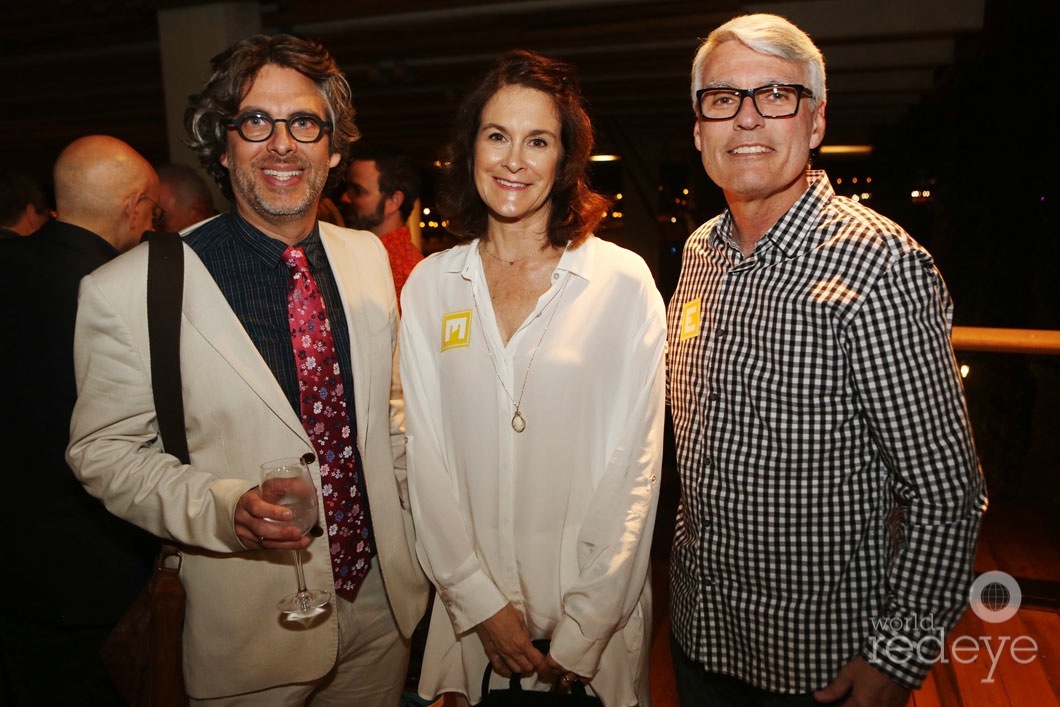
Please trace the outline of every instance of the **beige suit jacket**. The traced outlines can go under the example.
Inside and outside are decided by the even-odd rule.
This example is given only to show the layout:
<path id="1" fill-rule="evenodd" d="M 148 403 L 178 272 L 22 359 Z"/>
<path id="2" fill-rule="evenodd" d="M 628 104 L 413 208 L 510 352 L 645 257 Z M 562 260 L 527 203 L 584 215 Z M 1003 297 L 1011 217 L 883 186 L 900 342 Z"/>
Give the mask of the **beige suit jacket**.
<path id="1" fill-rule="evenodd" d="M 190 466 L 163 452 L 153 403 L 146 309 L 147 246 L 143 244 L 84 278 L 81 285 L 75 342 L 75 365 L 79 396 L 72 419 L 68 461 L 89 492 L 102 500 L 110 511 L 159 536 L 172 539 L 186 546 L 182 574 L 188 596 L 184 638 L 186 683 L 190 696 L 209 698 L 320 678 L 334 665 L 339 637 L 334 610 L 310 627 L 281 622 L 275 602 L 296 589 L 291 552 L 245 550 L 235 534 L 233 516 L 239 496 L 259 483 L 259 465 L 274 458 L 297 456 L 312 449 L 298 416 L 202 262 L 185 246 L 185 282 L 180 353 Z M 395 357 L 397 308 L 386 252 L 374 235 L 321 223 L 321 236 L 342 297 L 351 343 L 357 429 L 380 566 L 391 607 L 402 632 L 409 636 L 426 608 L 427 584 L 415 559 L 404 462 L 403 412 Z M 333 586 L 327 540 L 318 538 L 304 553 L 306 582 L 312 587 Z M 312 467 L 319 490 L 319 466 Z"/>

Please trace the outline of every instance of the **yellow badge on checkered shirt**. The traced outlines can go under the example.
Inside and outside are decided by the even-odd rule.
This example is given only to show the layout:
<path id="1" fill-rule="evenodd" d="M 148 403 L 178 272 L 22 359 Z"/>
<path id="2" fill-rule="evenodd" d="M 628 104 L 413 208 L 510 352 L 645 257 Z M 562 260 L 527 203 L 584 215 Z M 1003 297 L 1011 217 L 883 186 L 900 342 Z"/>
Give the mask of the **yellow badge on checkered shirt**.
<path id="1" fill-rule="evenodd" d="M 689 301 L 684 304 L 681 317 L 679 341 L 684 341 L 699 336 L 701 328 L 701 298 L 698 297 Z"/>

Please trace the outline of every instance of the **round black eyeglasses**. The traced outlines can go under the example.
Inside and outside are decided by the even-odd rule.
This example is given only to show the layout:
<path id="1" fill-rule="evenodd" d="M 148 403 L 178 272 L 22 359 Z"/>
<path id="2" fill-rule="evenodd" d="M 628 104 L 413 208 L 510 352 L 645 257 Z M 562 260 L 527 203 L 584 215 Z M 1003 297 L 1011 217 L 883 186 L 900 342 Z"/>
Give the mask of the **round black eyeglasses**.
<path id="1" fill-rule="evenodd" d="M 801 97 L 814 98 L 812 92 L 804 86 L 796 84 L 769 84 L 751 89 L 721 88 L 704 88 L 696 92 L 696 103 L 700 119 L 711 121 L 719 121 L 732 119 L 738 114 L 745 98 L 750 98 L 757 112 L 764 118 L 787 118 L 797 114 Z"/>
<path id="2" fill-rule="evenodd" d="M 242 139 L 251 142 L 262 142 L 268 140 L 273 134 L 276 123 L 284 123 L 291 138 L 300 143 L 316 143 L 333 127 L 332 123 L 311 114 L 297 114 L 285 119 L 272 117 L 262 112 L 247 112 L 223 123 L 227 128 L 236 130 Z"/>

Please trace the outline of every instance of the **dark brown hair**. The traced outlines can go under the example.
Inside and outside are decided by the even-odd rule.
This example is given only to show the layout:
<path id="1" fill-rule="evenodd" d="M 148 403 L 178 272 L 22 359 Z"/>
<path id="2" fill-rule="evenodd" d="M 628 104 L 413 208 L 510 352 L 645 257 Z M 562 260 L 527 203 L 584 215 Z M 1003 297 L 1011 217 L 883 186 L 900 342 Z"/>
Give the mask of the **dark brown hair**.
<path id="1" fill-rule="evenodd" d="M 227 129 L 223 123 L 234 116 L 253 81 L 263 67 L 270 64 L 295 70 L 312 80 L 318 87 L 328 109 L 327 119 L 334 125 L 328 137 L 331 151 L 339 153 L 342 158 L 337 166 L 331 169 L 325 189 L 325 194 L 340 181 L 343 175 L 350 146 L 360 136 L 355 123 L 350 88 L 344 75 L 333 58 L 320 43 L 286 34 L 270 35 L 259 34 L 240 41 L 211 59 L 212 73 L 201 92 L 191 96 L 183 119 L 189 137 L 185 142 L 198 156 L 201 164 L 216 181 L 226 197 L 233 198 L 228 170 L 220 162 L 227 146 Z"/>
<path id="2" fill-rule="evenodd" d="M 400 146 L 387 143 L 380 143 L 367 140 L 360 140 L 351 147 L 349 158 L 351 163 L 358 161 L 373 161 L 379 173 L 378 182 L 379 191 L 386 199 L 399 190 L 404 196 L 400 209 L 402 219 L 407 221 L 421 193 L 421 177 L 416 165 Z"/>
<path id="3" fill-rule="evenodd" d="M 583 96 L 569 64 L 524 50 L 513 50 L 500 55 L 479 85 L 465 97 L 458 109 L 439 192 L 439 208 L 443 217 L 448 220 L 448 229 L 464 242 L 486 234 L 488 211 L 477 190 L 474 178 L 475 148 L 484 107 L 499 90 L 507 86 L 520 86 L 541 91 L 553 99 L 560 118 L 562 150 L 551 195 L 551 211 L 548 238 L 555 246 L 579 245 L 602 220 L 609 205 L 608 199 L 589 188 L 587 171 L 594 144 L 594 136 Z"/>

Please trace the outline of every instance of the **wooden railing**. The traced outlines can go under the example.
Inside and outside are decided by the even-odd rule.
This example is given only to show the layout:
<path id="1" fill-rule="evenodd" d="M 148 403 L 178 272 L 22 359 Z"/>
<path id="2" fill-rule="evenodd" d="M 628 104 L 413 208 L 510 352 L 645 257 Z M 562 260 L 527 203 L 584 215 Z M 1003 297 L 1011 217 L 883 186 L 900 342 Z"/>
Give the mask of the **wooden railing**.
<path id="1" fill-rule="evenodd" d="M 1050 330 L 971 327 L 954 327 L 951 338 L 954 350 L 1053 355 L 1060 355 L 1060 331 Z M 1060 582 L 1055 580 L 1057 567 L 1045 569 L 1047 575 L 1029 577 L 1020 572 L 1015 578 L 1022 591 L 1022 607 L 1054 612 L 1060 609 Z M 1036 566 L 1041 553 L 1036 543 L 1044 542 L 1047 551 L 1055 554 L 1055 541 L 1049 541 L 1049 532 L 1040 537 L 1036 534 L 1024 535 L 1024 545 L 1027 537 L 1033 537 L 1036 546 L 1025 551 L 1026 557 L 1035 559 L 1026 563 L 1027 567 Z M 1014 538 L 1007 538 L 1005 531 L 993 530 L 1009 549 L 1022 545 Z M 991 563 L 996 562 L 988 551 Z M 1013 568 L 1003 567 L 1010 572 Z"/>
<path id="2" fill-rule="evenodd" d="M 958 327 L 953 328 L 952 337 L 953 348 L 957 350 L 1060 355 L 1060 331 L 1052 330 L 994 328 L 976 327 Z"/>

